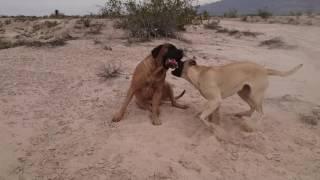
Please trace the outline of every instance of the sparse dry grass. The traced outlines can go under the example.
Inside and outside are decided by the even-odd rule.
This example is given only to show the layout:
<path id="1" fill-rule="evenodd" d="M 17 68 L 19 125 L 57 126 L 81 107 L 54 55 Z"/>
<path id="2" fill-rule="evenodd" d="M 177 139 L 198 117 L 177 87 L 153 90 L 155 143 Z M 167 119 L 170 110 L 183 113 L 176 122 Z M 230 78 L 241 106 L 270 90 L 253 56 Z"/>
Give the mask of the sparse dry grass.
<path id="1" fill-rule="evenodd" d="M 62 46 L 66 44 L 66 39 L 56 39 L 49 41 L 44 41 L 46 42 L 36 40 L 34 41 L 23 40 L 19 40 L 15 42 L 9 41 L 10 40 L 0 39 L 0 49 L 7 49 L 21 46 L 32 47 L 44 47 L 42 46 L 51 47 L 55 47 Z"/>
<path id="2" fill-rule="evenodd" d="M 98 35 L 96 34 L 101 34 L 101 31 L 103 27 L 103 24 L 93 24 L 95 25 L 91 25 L 91 27 L 90 27 L 88 32 L 87 33 L 87 34 Z"/>
<path id="3" fill-rule="evenodd" d="M 59 23 L 56 21 L 45 21 L 44 24 L 47 28 L 51 28 L 57 26 Z"/>
<path id="4" fill-rule="evenodd" d="M 89 28 L 92 24 L 92 20 L 89 18 L 81 18 L 77 20 L 76 23 L 76 28 L 80 28 L 78 29 L 83 28 Z"/>
<path id="5" fill-rule="evenodd" d="M 263 34 L 263 33 L 248 31 L 250 30 L 242 31 L 241 31 L 234 29 L 221 28 L 219 29 L 215 32 L 220 33 L 225 33 L 231 36 L 237 36 L 241 37 L 242 36 L 253 37 L 257 37 L 259 35 Z"/>
<path id="6" fill-rule="evenodd" d="M 32 27 L 32 32 L 34 33 L 42 29 L 47 28 L 49 29 L 55 27 L 59 24 L 57 21 L 46 21 L 42 23 L 34 24 Z"/>
<path id="7" fill-rule="evenodd" d="M 247 31 L 241 31 L 234 29 L 230 29 L 221 27 L 219 24 L 220 24 L 220 19 L 209 22 L 209 23 L 204 25 L 204 28 L 209 29 L 216 30 L 217 33 L 225 33 L 230 35 L 231 36 L 236 36 L 240 37 L 241 36 L 245 36 L 256 37 L 258 35 L 262 34 L 262 33 Z"/>
<path id="8" fill-rule="evenodd" d="M 3 39 L 5 38 L 0 38 L 0 49 L 7 49 L 13 47 L 13 43 L 10 41 Z"/>

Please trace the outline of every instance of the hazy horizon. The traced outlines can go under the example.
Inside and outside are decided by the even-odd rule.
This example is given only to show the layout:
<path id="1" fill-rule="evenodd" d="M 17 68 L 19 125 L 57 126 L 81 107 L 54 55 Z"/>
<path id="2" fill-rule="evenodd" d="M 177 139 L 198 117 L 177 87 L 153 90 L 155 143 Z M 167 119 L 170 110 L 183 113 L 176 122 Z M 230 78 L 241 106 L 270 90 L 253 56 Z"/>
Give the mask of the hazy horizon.
<path id="1" fill-rule="evenodd" d="M 67 0 L 69 1 L 63 0 L 29 0 L 25 3 L 21 3 L 21 0 L 0 0 L 0 15 L 16 15 L 37 16 L 48 15 L 54 12 L 55 9 L 58 9 L 62 13 L 69 15 L 81 15 L 93 13 L 97 13 L 100 5 L 101 7 L 107 0 Z M 199 0 L 200 4 L 204 4 L 206 3 L 218 1 L 219 0 Z"/>

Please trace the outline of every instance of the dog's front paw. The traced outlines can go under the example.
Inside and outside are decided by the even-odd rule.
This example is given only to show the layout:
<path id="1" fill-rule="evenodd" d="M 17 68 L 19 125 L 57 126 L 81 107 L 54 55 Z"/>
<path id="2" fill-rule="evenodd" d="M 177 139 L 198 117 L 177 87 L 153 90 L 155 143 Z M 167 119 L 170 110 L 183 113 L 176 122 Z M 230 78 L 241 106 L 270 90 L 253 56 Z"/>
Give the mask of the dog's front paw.
<path id="1" fill-rule="evenodd" d="M 153 118 L 152 120 L 152 124 L 156 126 L 158 126 L 162 124 L 161 120 L 158 118 Z"/>
<path id="2" fill-rule="evenodd" d="M 254 129 L 251 125 L 244 121 L 241 123 L 240 124 L 240 128 L 244 131 L 248 133 L 252 133 L 254 130 Z"/>
<path id="3" fill-rule="evenodd" d="M 118 113 L 114 115 L 112 119 L 112 122 L 118 122 L 122 119 L 122 115 Z"/>

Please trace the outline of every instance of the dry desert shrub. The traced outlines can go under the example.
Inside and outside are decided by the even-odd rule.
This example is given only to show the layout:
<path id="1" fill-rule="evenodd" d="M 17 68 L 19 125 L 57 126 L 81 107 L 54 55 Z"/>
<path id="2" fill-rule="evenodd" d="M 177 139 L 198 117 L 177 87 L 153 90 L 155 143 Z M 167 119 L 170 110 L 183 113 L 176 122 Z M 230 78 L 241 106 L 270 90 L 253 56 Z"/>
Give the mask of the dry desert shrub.
<path id="1" fill-rule="evenodd" d="M 225 28 L 221 28 L 216 31 L 218 33 L 228 33 L 229 31 L 229 29 Z"/>
<path id="2" fill-rule="evenodd" d="M 87 33 L 87 34 L 91 34 L 96 35 L 97 34 L 101 34 L 101 31 L 104 25 L 102 24 L 93 24 L 95 25 L 91 25 L 91 27 L 90 27 L 88 32 Z"/>
<path id="3" fill-rule="evenodd" d="M 228 34 L 231 36 L 236 35 L 240 33 L 240 31 L 235 29 L 232 29 L 228 31 Z"/>
<path id="4" fill-rule="evenodd" d="M 7 19 L 4 21 L 5 25 L 10 25 L 11 23 L 11 19 Z"/>
<path id="5" fill-rule="evenodd" d="M 266 46 L 272 49 L 277 48 L 281 48 L 288 47 L 288 45 L 286 45 L 286 44 L 281 38 L 277 37 L 273 38 L 260 42 L 260 46 Z"/>
<path id="6" fill-rule="evenodd" d="M 83 23 L 84 27 L 89 28 L 91 24 L 91 19 L 87 18 L 82 18 L 81 17 L 80 22 Z"/>
<path id="7" fill-rule="evenodd" d="M 300 115 L 300 119 L 303 123 L 308 124 L 314 126 L 318 125 L 318 124 L 320 121 L 320 108 L 318 107 L 319 108 L 314 108 L 311 112 L 310 114 L 302 114 Z"/>
<path id="8" fill-rule="evenodd" d="M 112 51 L 112 48 L 110 46 L 105 45 L 104 44 L 103 49 L 107 51 Z"/>
<path id="9" fill-rule="evenodd" d="M 83 29 L 83 28 L 87 29 L 86 34 L 100 34 L 102 29 L 104 25 L 105 24 L 99 23 L 93 23 L 91 18 L 88 18 L 84 17 L 86 18 L 82 18 L 76 21 L 74 28 L 79 29 Z"/>
<path id="10" fill-rule="evenodd" d="M 241 34 L 245 36 L 248 36 L 255 37 L 262 34 L 263 33 L 249 31 L 241 31 Z"/>
<path id="11" fill-rule="evenodd" d="M 209 29 L 216 30 L 221 29 L 220 23 L 220 19 L 216 20 L 208 21 L 210 22 L 206 24 L 205 23 L 204 28 Z"/>
<path id="12" fill-rule="evenodd" d="M 95 45 L 100 44 L 102 44 L 102 41 L 98 39 L 94 39 L 93 42 Z"/>
<path id="13" fill-rule="evenodd" d="M 122 73 L 122 67 L 120 63 L 119 64 L 111 63 L 107 63 L 109 64 L 105 64 L 104 67 L 101 68 L 101 72 L 100 72 L 96 75 L 100 77 L 104 80 L 107 80 L 113 78 L 119 77 Z"/>

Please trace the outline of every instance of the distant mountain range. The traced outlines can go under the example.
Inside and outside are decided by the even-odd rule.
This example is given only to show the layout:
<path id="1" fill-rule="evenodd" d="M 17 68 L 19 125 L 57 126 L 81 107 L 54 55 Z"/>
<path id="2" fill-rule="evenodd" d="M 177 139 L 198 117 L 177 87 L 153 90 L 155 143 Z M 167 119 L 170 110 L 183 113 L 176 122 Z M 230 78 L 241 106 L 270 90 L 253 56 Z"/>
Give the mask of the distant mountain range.
<path id="1" fill-rule="evenodd" d="M 208 4 L 205 4 L 199 7 L 199 12 L 208 11 L 210 15 L 223 15 L 223 13 L 228 11 L 232 9 L 236 9 L 239 14 L 251 14 L 256 13 L 258 9 L 266 9 L 274 14 L 278 15 L 287 14 L 292 11 L 298 11 L 305 12 L 307 11 L 320 12 L 320 0 L 224 0 Z"/>

